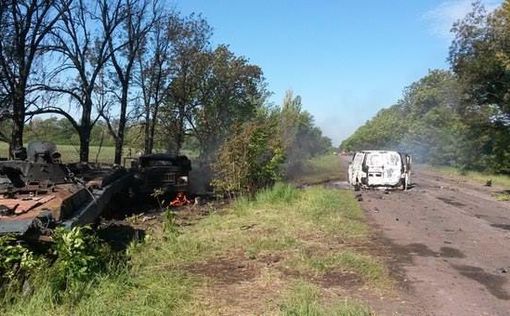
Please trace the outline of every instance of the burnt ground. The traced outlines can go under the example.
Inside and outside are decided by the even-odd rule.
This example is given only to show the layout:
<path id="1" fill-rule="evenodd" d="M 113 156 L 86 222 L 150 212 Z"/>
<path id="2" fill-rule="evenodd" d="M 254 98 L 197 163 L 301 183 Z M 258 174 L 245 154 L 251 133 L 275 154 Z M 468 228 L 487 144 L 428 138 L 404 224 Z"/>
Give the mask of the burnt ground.
<path id="1" fill-rule="evenodd" d="M 376 237 L 384 248 L 388 249 L 388 260 L 392 270 L 400 279 L 403 295 L 410 295 L 411 300 L 422 306 L 424 310 L 417 309 L 413 314 L 418 315 L 510 315 L 510 202 L 497 201 L 494 197 L 494 193 L 501 192 L 504 188 L 486 187 L 477 183 L 441 175 L 425 169 L 414 170 L 415 187 L 408 191 L 363 191 L 359 198 L 370 222 L 376 231 Z"/>

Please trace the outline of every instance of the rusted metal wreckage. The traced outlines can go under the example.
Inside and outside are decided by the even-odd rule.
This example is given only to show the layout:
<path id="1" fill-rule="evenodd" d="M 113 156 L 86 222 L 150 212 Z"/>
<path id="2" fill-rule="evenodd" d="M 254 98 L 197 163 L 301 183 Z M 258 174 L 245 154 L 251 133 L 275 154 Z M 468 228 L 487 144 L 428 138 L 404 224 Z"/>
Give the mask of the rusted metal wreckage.
<path id="1" fill-rule="evenodd" d="M 69 228 L 79 225 L 92 224 L 98 219 L 112 201 L 122 194 L 137 192 L 135 198 L 142 197 L 145 192 L 159 186 L 163 186 L 167 192 L 175 189 L 175 193 L 187 191 L 187 176 L 191 166 L 188 159 L 184 157 L 174 160 L 164 156 L 148 159 L 168 161 L 157 169 L 157 175 L 149 172 L 154 170 L 146 166 L 144 155 L 129 169 L 121 167 L 113 168 L 93 168 L 88 165 L 66 165 L 61 163 L 61 156 L 54 144 L 46 142 L 30 143 L 27 150 L 17 151 L 14 160 L 0 160 L 0 235 L 12 234 L 29 238 L 43 239 L 50 234 L 54 227 L 61 226 Z M 152 163 L 158 165 L 157 161 Z"/>

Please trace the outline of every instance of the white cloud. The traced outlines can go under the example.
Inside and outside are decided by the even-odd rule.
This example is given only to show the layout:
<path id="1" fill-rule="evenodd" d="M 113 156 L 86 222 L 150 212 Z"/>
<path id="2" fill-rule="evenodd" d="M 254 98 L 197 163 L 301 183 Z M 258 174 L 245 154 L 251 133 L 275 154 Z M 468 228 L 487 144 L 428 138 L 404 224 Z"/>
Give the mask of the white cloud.
<path id="1" fill-rule="evenodd" d="M 453 37 L 450 31 L 453 23 L 462 18 L 471 11 L 473 0 L 447 0 L 442 2 L 434 8 L 426 12 L 423 16 L 424 20 L 429 24 L 431 33 L 444 39 L 450 40 Z M 502 2 L 499 0 L 483 0 L 482 2 L 487 10 L 490 11 L 494 10 Z"/>

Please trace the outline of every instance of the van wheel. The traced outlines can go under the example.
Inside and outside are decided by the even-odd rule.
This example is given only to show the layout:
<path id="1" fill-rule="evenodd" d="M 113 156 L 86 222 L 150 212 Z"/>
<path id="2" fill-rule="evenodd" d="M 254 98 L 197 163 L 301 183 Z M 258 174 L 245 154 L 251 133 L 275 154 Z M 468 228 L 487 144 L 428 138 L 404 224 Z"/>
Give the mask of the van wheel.
<path id="1" fill-rule="evenodd" d="M 361 187 L 360 183 L 359 182 L 357 178 L 356 181 L 356 182 L 354 186 L 354 191 L 360 191 Z"/>
<path id="2" fill-rule="evenodd" d="M 409 190 L 408 189 L 408 176 L 406 175 L 403 180 L 402 186 L 402 190 L 405 191 Z"/>

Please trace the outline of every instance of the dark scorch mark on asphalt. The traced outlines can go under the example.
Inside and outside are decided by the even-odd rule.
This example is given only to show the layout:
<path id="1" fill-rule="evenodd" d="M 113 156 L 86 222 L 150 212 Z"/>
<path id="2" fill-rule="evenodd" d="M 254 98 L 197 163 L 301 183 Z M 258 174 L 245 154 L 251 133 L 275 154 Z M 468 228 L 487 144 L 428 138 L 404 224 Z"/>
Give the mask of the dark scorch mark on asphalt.
<path id="1" fill-rule="evenodd" d="M 506 230 L 510 230 L 510 224 L 491 224 L 492 227 L 494 227 Z"/>
<path id="2" fill-rule="evenodd" d="M 455 258 L 465 258 L 465 255 L 458 249 L 450 247 L 441 247 L 439 252 L 434 251 L 427 246 L 423 244 L 417 243 L 413 243 L 402 247 L 399 247 L 401 252 L 406 252 L 411 255 L 415 255 L 423 257 L 432 257 Z"/>
<path id="3" fill-rule="evenodd" d="M 454 268 L 461 273 L 460 274 L 464 276 L 474 280 L 485 286 L 485 287 L 491 294 L 499 299 L 504 300 L 510 300 L 510 295 L 503 289 L 503 285 L 508 281 L 505 277 L 488 273 L 481 268 L 473 266 L 465 265 L 452 265 L 453 269 Z"/>
<path id="4" fill-rule="evenodd" d="M 463 207 L 466 205 L 464 204 L 459 202 L 452 199 L 453 198 L 442 197 L 438 197 L 436 198 L 450 205 L 457 207 Z"/>

